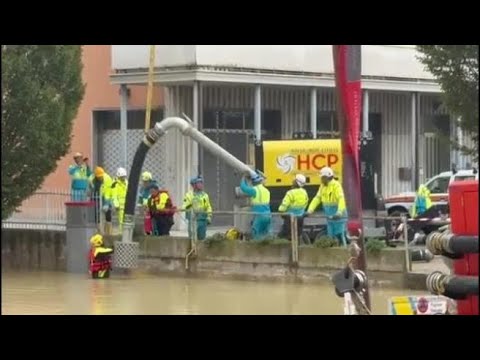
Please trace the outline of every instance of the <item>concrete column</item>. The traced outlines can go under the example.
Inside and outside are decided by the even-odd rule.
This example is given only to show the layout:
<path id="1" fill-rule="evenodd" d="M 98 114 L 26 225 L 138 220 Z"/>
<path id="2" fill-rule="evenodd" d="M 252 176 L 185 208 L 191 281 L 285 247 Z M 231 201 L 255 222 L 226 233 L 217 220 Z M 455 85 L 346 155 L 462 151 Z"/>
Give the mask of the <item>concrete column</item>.
<path id="1" fill-rule="evenodd" d="M 369 131 L 369 94 L 368 90 L 364 90 L 363 93 L 363 120 L 362 127 L 364 134 Z"/>
<path id="2" fill-rule="evenodd" d="M 464 142 L 462 129 L 460 126 L 461 122 L 461 118 L 459 116 L 457 124 L 455 126 L 456 128 L 458 145 L 462 147 Z M 465 164 L 462 157 L 462 154 L 460 150 L 456 150 L 456 161 L 457 169 L 461 169 L 465 168 Z"/>
<path id="3" fill-rule="evenodd" d="M 411 167 L 412 175 L 411 179 L 412 189 L 416 190 L 418 187 L 418 180 L 417 182 L 418 177 L 417 166 L 418 150 L 417 127 L 417 93 L 413 92 L 411 94 L 411 149 L 412 147 L 411 154 Z"/>
<path id="4" fill-rule="evenodd" d="M 312 88 L 311 91 L 310 113 L 310 129 L 315 140 L 317 137 L 317 92 L 316 88 Z"/>
<path id="5" fill-rule="evenodd" d="M 202 83 L 198 82 L 199 93 L 198 102 L 199 103 L 198 108 L 198 126 L 199 130 L 203 129 L 203 108 L 204 110 L 203 101 L 203 93 L 204 87 Z M 203 169 L 203 152 L 200 148 L 198 156 L 198 168 L 199 173 L 202 173 Z"/>
<path id="6" fill-rule="evenodd" d="M 121 142 L 122 146 L 121 147 L 122 161 L 121 163 L 124 168 L 127 168 L 128 164 L 127 134 L 127 120 L 128 98 L 128 90 L 126 85 L 122 84 L 120 87 L 120 116 Z"/>
<path id="7" fill-rule="evenodd" d="M 194 81 L 193 88 L 193 103 L 192 107 L 193 111 L 193 120 L 195 128 L 199 129 L 199 89 L 200 85 L 198 81 Z M 191 170 L 193 174 L 200 174 L 199 163 L 198 143 L 192 140 L 192 168 Z"/>
<path id="8" fill-rule="evenodd" d="M 262 126 L 261 119 L 261 112 L 262 108 L 261 103 L 261 85 L 256 85 L 255 88 L 255 92 L 254 113 L 254 129 L 255 133 L 256 141 L 259 144 L 261 141 L 261 130 Z"/>

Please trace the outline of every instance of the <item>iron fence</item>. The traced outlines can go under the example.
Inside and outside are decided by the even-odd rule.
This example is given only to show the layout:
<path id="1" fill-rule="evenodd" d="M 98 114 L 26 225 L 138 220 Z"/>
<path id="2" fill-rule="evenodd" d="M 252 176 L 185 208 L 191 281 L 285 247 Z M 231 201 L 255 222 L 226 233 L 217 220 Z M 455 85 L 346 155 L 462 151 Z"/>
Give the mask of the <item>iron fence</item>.
<path id="1" fill-rule="evenodd" d="M 80 198 L 79 194 L 72 194 L 71 190 L 59 189 L 53 189 L 35 193 L 23 202 L 19 209 L 7 219 L 2 221 L 2 228 L 7 229 L 20 229 L 41 230 L 66 231 L 66 203 Z M 95 212 L 95 217 L 101 231 L 104 229 L 105 217 L 105 213 L 102 209 L 103 205 L 102 198 L 95 194 L 88 193 L 86 196 L 82 196 L 80 200 L 88 200 L 96 202 Z M 119 223 L 116 211 L 113 209 L 111 213 L 113 230 L 118 232 L 119 227 Z"/>
<path id="2" fill-rule="evenodd" d="M 65 230 L 66 220 L 66 214 L 65 203 L 71 200 L 71 195 L 70 191 L 56 189 L 39 192 L 37 192 L 23 202 L 20 208 L 7 219 L 2 221 L 2 228 L 23 229 L 56 230 Z"/>

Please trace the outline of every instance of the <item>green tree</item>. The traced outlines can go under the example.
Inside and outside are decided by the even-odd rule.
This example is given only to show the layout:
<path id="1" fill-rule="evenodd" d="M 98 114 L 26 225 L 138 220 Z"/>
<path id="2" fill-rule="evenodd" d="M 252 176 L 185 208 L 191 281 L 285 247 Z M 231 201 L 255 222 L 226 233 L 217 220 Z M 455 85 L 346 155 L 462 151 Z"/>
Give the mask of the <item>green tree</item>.
<path id="1" fill-rule="evenodd" d="M 473 147 L 460 146 L 455 138 L 452 142 L 453 145 L 467 155 L 471 155 L 474 161 L 478 163 L 479 115 L 478 99 L 479 93 L 479 62 L 479 45 L 417 45 L 417 48 L 420 53 L 419 59 L 434 76 L 438 82 L 443 92 L 443 97 L 444 103 L 449 112 L 456 118 L 462 119 L 458 124 L 461 129 L 473 139 Z"/>
<path id="2" fill-rule="evenodd" d="M 68 152 L 70 145 L 72 126 L 84 93 L 82 78 L 81 46 L 75 45 L 2 45 L 2 117 L 1 121 L 2 127 L 2 220 L 7 218 L 21 205 L 22 201 L 34 193 L 42 184 L 46 176 L 55 170 L 58 160 Z"/>

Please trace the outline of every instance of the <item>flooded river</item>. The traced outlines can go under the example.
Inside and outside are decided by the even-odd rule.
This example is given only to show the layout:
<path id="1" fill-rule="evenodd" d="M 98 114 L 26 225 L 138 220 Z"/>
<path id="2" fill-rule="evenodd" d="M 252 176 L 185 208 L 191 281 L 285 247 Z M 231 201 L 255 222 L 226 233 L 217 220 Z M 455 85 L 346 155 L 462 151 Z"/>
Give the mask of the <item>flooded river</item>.
<path id="1" fill-rule="evenodd" d="M 10 273 L 2 274 L 2 314 L 160 314 L 293 314 L 343 314 L 342 300 L 335 295 L 333 287 L 328 285 L 294 284 L 225 280 L 195 279 L 164 277 L 137 277 L 128 279 L 114 278 L 102 281 L 89 279 L 84 276 L 61 273 Z M 413 291 L 371 289 L 373 314 L 387 314 L 387 300 L 392 296 L 413 294 L 419 294 Z"/>

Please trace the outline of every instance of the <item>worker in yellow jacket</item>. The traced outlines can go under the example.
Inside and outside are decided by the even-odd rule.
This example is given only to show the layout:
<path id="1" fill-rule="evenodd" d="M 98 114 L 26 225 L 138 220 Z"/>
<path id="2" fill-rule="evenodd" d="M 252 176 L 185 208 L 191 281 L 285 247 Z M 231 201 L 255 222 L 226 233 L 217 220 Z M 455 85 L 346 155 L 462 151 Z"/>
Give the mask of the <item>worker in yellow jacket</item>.
<path id="1" fill-rule="evenodd" d="M 296 174 L 293 183 L 293 187 L 285 195 L 280 206 L 279 205 L 278 211 L 282 213 L 286 212 L 287 213 L 293 215 L 297 218 L 297 231 L 299 238 L 303 231 L 303 217 L 309 201 L 308 193 L 304 188 L 306 181 L 306 177 L 302 174 Z M 278 236 L 281 238 L 291 239 L 291 220 L 290 216 L 283 216 L 284 221 L 281 232 Z"/>
<path id="2" fill-rule="evenodd" d="M 92 194 L 92 198 L 96 204 L 96 222 L 100 224 L 100 209 L 105 215 L 105 226 L 104 233 L 107 235 L 112 235 L 112 178 L 105 172 L 103 168 L 97 166 L 94 171 L 90 178 L 90 186 Z"/>
<path id="3" fill-rule="evenodd" d="M 424 213 L 429 209 L 431 208 L 432 204 L 431 198 L 431 194 L 429 190 L 424 184 L 420 185 L 416 193 L 415 201 L 411 209 L 411 217 L 413 218 L 420 215 Z"/>
<path id="4" fill-rule="evenodd" d="M 192 237 L 194 226 L 196 226 L 198 240 L 204 240 L 206 237 L 207 225 L 211 223 L 212 215 L 212 208 L 208 194 L 204 191 L 203 184 L 203 179 L 200 175 L 191 179 L 190 183 L 192 187 L 192 191 L 187 192 L 183 199 L 182 210 L 186 211 L 186 216 L 188 223 L 188 229 L 189 237 Z M 193 221 L 193 216 L 195 217 L 196 221 Z"/>
<path id="5" fill-rule="evenodd" d="M 312 214 L 321 204 L 327 218 L 327 235 L 336 238 L 340 241 L 341 245 L 346 246 L 346 232 L 347 214 L 345 198 L 342 186 L 339 181 L 334 178 L 334 174 L 332 169 L 328 167 L 324 167 L 320 170 L 321 184 L 317 193 L 308 207 L 307 214 Z"/>
<path id="6" fill-rule="evenodd" d="M 124 215 L 125 207 L 128 185 L 127 176 L 127 172 L 125 168 L 120 167 L 117 169 L 116 178 L 114 182 L 113 180 L 112 187 L 112 202 L 117 214 L 119 225 L 119 230 L 122 231 L 122 227 L 124 219 Z"/>

